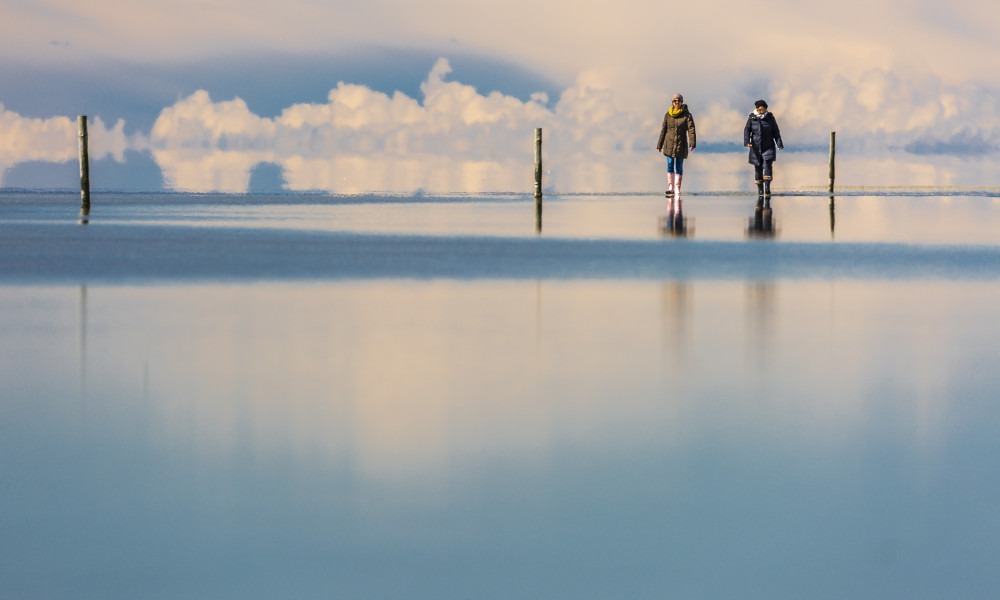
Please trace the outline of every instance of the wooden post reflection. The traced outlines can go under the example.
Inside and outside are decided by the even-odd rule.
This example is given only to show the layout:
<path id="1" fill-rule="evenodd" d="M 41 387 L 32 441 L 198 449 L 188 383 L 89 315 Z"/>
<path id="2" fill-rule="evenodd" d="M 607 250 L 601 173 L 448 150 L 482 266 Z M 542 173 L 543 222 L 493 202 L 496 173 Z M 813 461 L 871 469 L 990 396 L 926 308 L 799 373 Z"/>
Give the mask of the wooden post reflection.
<path id="1" fill-rule="evenodd" d="M 835 197 L 832 195 L 828 197 L 830 201 L 829 206 L 830 228 L 831 238 L 835 237 L 834 236 L 835 228 Z"/>
<path id="2" fill-rule="evenodd" d="M 80 390 L 83 412 L 86 413 L 86 382 L 87 360 L 87 285 L 81 285 L 79 296 L 79 322 L 80 332 L 79 336 L 80 350 Z"/>

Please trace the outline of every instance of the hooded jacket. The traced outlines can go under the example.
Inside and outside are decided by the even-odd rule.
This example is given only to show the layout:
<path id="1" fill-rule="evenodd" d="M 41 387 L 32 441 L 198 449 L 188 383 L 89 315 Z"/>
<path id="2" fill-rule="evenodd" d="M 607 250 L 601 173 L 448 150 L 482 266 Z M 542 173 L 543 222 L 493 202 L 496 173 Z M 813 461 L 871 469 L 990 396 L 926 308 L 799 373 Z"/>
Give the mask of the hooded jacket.
<path id="1" fill-rule="evenodd" d="M 758 115 L 754 112 L 749 115 L 744 130 L 744 145 L 750 144 L 748 163 L 759 166 L 765 161 L 776 161 L 776 149 L 784 149 L 778 125 L 772 113 L 766 112 L 762 115 Z"/>
<path id="2" fill-rule="evenodd" d="M 683 104 L 679 115 L 675 117 L 670 116 L 669 111 L 665 114 L 658 141 L 657 148 L 666 156 L 675 158 L 686 159 L 690 148 L 694 148 L 696 144 L 696 132 L 694 119 L 688 109 L 687 105 Z"/>

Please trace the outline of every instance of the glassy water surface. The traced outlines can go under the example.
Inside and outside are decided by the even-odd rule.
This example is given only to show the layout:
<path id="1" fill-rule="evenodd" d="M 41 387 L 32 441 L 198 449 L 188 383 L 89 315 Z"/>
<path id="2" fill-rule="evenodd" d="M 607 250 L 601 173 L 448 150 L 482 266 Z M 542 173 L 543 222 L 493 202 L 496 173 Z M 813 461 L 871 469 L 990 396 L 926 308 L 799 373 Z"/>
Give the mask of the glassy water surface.
<path id="1" fill-rule="evenodd" d="M 1000 435 L 999 325 L 994 317 L 1000 296 L 993 267 L 974 276 L 894 275 L 890 265 L 873 276 L 717 276 L 697 268 L 682 277 L 573 277 L 574 262 L 561 277 L 335 277 L 152 281 L 124 268 L 110 278 L 7 277 L 0 289 L 0 596 L 16 598 L 513 598 L 909 598 L 988 597 L 1000 584 L 993 558 L 1000 543 Z M 733 241 L 722 250 L 800 252 L 800 245 L 975 246 L 992 258 L 997 209 L 989 198 L 837 199 L 833 237 L 827 197 L 773 201 L 782 228 L 768 240 L 746 235 L 753 199 L 693 196 L 685 205 L 694 234 L 679 240 L 657 229 L 662 200 L 571 196 L 551 203 L 541 235 L 599 244 L 608 237 L 686 250 L 676 256 L 707 262 L 702 241 Z M 223 247 L 254 227 L 282 231 L 287 244 L 304 228 L 335 234 L 480 236 L 535 239 L 531 202 L 497 198 L 433 203 L 426 212 L 395 202 L 275 206 L 159 206 L 148 215 L 124 202 L 83 229 L 100 248 L 134 250 L 127 237 L 148 219 L 169 231 L 213 227 Z M 6 208 L 7 251 L 48 253 L 34 236 L 82 229 L 43 211 Z"/>
<path id="2" fill-rule="evenodd" d="M 391 235 L 525 237 L 652 240 L 663 236 L 662 220 L 667 214 L 666 200 L 660 194 L 545 195 L 540 213 L 532 197 L 523 195 L 442 195 L 429 197 L 293 195 L 268 196 L 214 195 L 142 195 L 116 194 L 96 197 L 88 223 L 115 228 L 146 226 L 173 228 L 230 229 Z M 855 191 L 831 196 L 802 192 L 777 193 L 769 204 L 775 237 L 790 242 L 854 242 L 971 245 L 1000 245 L 1000 192 L 993 190 L 928 189 L 905 192 Z M 699 193 L 685 194 L 681 211 L 688 225 L 685 235 L 698 240 L 744 240 L 757 211 L 754 195 Z M 79 198 L 71 193 L 0 195 L 0 226 L 31 224 L 76 224 Z"/>

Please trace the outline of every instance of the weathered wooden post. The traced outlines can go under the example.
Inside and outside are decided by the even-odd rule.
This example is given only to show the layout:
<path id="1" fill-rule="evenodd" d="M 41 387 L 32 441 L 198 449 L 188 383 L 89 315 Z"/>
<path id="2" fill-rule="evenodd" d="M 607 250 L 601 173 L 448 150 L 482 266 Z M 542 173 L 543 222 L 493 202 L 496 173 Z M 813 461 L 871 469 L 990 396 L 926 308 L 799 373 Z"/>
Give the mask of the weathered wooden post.
<path id="1" fill-rule="evenodd" d="M 542 229 L 542 128 L 536 128 L 535 133 L 535 175 L 534 192 L 536 215 L 536 233 L 541 233 Z"/>
<path id="2" fill-rule="evenodd" d="M 836 142 L 836 132 L 831 132 L 830 137 L 829 164 L 829 193 L 834 193 L 835 177 L 835 164 Z"/>
<path id="3" fill-rule="evenodd" d="M 535 133 L 535 184 L 534 195 L 537 200 L 542 198 L 542 128 L 536 128 Z"/>
<path id="4" fill-rule="evenodd" d="M 81 197 L 81 220 L 85 223 L 90 211 L 90 189 L 87 121 L 87 115 L 78 115 L 79 141 L 80 169 Z"/>

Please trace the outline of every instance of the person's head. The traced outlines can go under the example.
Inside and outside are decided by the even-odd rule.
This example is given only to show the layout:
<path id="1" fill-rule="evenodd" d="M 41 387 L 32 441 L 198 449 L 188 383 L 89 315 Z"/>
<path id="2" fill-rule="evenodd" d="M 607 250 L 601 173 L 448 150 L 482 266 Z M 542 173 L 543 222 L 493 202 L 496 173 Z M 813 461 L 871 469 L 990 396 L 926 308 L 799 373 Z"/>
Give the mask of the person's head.
<path id="1" fill-rule="evenodd" d="M 764 114 L 767 110 L 768 106 L 765 100 L 759 99 L 754 103 L 755 109 L 756 114 Z"/>
<path id="2" fill-rule="evenodd" d="M 684 104 L 684 100 L 682 94 L 678 93 L 675 93 L 672 98 L 671 103 L 674 107 L 675 106 L 679 107 Z"/>

